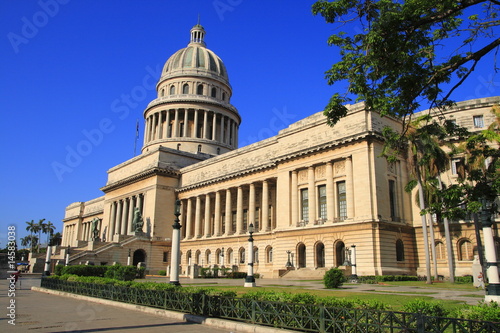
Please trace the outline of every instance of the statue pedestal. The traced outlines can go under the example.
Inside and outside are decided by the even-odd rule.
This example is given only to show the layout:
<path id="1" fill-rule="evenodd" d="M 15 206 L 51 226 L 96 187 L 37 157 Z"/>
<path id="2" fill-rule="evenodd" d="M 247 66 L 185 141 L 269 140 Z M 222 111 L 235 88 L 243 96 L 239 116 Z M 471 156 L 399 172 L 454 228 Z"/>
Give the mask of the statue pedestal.
<path id="1" fill-rule="evenodd" d="M 135 231 L 134 234 L 136 237 L 141 238 L 147 238 L 146 233 L 145 233 L 142 231 Z"/>

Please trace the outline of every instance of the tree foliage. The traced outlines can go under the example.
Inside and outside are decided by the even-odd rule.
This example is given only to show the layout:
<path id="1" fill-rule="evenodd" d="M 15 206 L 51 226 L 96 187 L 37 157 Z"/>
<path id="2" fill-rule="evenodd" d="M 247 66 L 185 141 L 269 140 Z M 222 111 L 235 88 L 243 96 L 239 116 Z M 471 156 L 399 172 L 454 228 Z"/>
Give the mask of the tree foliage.
<path id="1" fill-rule="evenodd" d="M 451 97 L 454 90 L 464 82 L 474 70 L 477 64 L 485 55 L 498 51 L 500 40 L 495 32 L 499 25 L 500 2 L 495 0 L 445 0 L 441 1 L 429 0 L 409 0 L 405 1 L 383 0 L 346 0 L 328 1 L 322 0 L 315 3 L 312 8 L 313 14 L 323 16 L 327 22 L 349 27 L 352 32 L 340 31 L 329 38 L 328 43 L 340 48 L 341 61 L 334 64 L 326 73 L 327 82 L 332 85 L 340 81 L 348 81 L 349 85 L 345 94 L 337 93 L 332 96 L 324 111 L 330 124 L 334 124 L 347 113 L 346 103 L 351 101 L 350 95 L 357 95 L 357 100 L 364 101 L 367 109 L 404 120 L 423 107 L 428 109 L 450 107 L 453 103 Z"/>

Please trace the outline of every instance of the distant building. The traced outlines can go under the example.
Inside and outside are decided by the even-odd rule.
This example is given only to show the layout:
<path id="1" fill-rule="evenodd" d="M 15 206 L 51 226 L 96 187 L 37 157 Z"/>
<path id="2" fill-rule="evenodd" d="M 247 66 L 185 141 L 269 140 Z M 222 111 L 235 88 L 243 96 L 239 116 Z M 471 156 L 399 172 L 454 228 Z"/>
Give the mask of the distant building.
<path id="1" fill-rule="evenodd" d="M 383 146 L 381 131 L 386 125 L 399 130 L 400 121 L 365 110 L 363 104 L 348 105 L 348 115 L 332 128 L 328 126 L 321 111 L 288 126 L 273 137 L 238 149 L 238 133 L 241 117 L 230 101 L 232 93 L 227 71 L 221 59 L 204 44 L 204 27 L 196 24 L 191 30 L 191 40 L 187 47 L 176 52 L 166 62 L 157 85 L 157 96 L 144 110 L 145 128 L 144 143 L 141 154 L 108 170 L 108 181 L 102 189 L 105 195 L 90 201 L 73 203 L 66 208 L 61 254 L 55 257 L 64 260 L 69 246 L 71 264 L 90 262 L 97 264 L 127 263 L 129 252 L 131 264 L 144 262 L 150 274 L 167 269 L 170 263 L 172 229 L 175 199 L 181 199 L 181 274 L 188 274 L 192 265 L 205 267 L 222 266 L 245 271 L 249 223 L 254 223 L 256 230 L 254 234 L 255 272 L 269 278 L 276 278 L 287 272 L 288 250 L 293 266 L 304 275 L 322 275 L 327 268 L 344 266 L 347 249 L 356 246 L 358 275 L 381 275 L 388 274 L 425 275 L 425 266 L 420 215 L 412 196 L 403 190 L 409 179 L 405 160 L 390 164 L 380 156 Z M 462 102 L 444 115 L 471 129 L 483 129 L 495 119 L 489 110 L 500 98 L 494 97 Z M 470 274 L 476 241 L 473 225 L 468 221 L 451 222 L 456 276 Z M 440 275 L 448 276 L 444 233 L 439 226 L 434 226 L 436 257 Z M 444 176 L 447 182 L 453 182 L 458 161 L 452 161 L 450 172 Z M 136 207 L 141 214 L 143 226 L 138 228 L 133 224 Z"/>

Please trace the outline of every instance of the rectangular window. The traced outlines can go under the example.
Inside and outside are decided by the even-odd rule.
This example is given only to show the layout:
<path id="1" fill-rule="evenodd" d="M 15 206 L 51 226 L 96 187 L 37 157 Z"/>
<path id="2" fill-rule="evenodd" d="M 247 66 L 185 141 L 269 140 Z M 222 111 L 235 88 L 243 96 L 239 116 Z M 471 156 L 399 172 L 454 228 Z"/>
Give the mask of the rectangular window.
<path id="1" fill-rule="evenodd" d="M 396 184 L 394 180 L 389 180 L 389 189 L 390 209 L 390 215 L 392 220 L 394 221 L 398 221 L 399 219 L 397 211 L 397 203 L 396 188 Z"/>
<path id="2" fill-rule="evenodd" d="M 347 218 L 347 212 L 346 191 L 346 186 L 345 181 L 340 181 L 342 182 L 337 182 L 337 186 L 338 210 L 338 215 L 339 219 L 343 221 Z"/>
<path id="3" fill-rule="evenodd" d="M 163 262 L 168 262 L 168 256 L 169 252 L 167 251 L 168 252 L 163 252 Z"/>
<path id="4" fill-rule="evenodd" d="M 255 230 L 260 230 L 260 213 L 259 208 L 256 208 L 255 213 L 255 219 L 254 224 Z"/>
<path id="5" fill-rule="evenodd" d="M 483 116 L 482 115 L 480 116 L 473 116 L 473 121 L 475 129 L 476 128 L 483 128 L 484 126 Z"/>
<path id="6" fill-rule="evenodd" d="M 231 222 L 232 226 L 232 231 L 233 233 L 236 232 L 236 211 L 233 211 L 232 214 L 231 218 L 232 218 Z"/>
<path id="7" fill-rule="evenodd" d="M 327 202 L 326 189 L 326 185 L 322 185 L 318 186 L 318 215 L 319 219 L 327 219 Z"/>
<path id="8" fill-rule="evenodd" d="M 308 193 L 308 189 L 301 189 L 300 193 L 301 195 L 301 220 L 306 221 L 310 220 L 309 219 L 309 204 Z"/>
<path id="9" fill-rule="evenodd" d="M 248 211 L 249 210 L 245 209 L 243 211 L 243 231 L 247 232 L 246 231 L 248 230 L 247 226 L 249 225 L 248 218 Z"/>
<path id="10" fill-rule="evenodd" d="M 452 175 L 457 176 L 463 175 L 464 171 L 464 167 L 463 162 L 461 159 L 453 159 L 451 162 L 451 169 Z"/>

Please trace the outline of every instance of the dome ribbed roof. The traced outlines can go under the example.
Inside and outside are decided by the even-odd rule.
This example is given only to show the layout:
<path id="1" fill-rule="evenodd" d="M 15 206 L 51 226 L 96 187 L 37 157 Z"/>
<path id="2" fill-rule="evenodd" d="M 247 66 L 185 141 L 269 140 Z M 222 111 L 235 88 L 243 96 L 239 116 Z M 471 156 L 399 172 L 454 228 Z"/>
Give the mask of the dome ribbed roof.
<path id="1" fill-rule="evenodd" d="M 200 75 L 218 76 L 224 79 L 224 81 L 228 81 L 227 71 L 223 62 L 214 52 L 206 48 L 204 38 L 205 30 L 201 25 L 197 24 L 191 30 L 191 41 L 187 47 L 179 50 L 168 59 L 163 68 L 162 77 L 174 77 L 180 75 L 187 75 L 191 74 Z"/>

